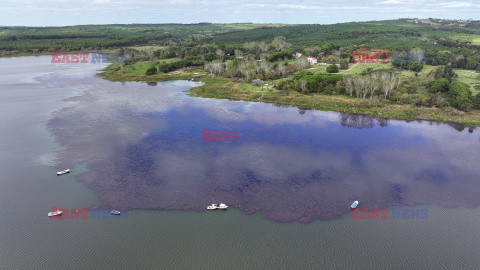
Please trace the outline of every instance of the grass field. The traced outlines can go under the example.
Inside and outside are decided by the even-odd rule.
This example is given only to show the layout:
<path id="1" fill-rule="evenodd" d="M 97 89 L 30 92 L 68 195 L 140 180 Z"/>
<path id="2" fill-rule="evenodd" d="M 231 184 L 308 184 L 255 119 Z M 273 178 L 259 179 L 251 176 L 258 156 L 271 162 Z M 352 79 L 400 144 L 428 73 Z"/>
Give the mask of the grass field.
<path id="1" fill-rule="evenodd" d="M 370 68 L 374 70 L 391 69 L 394 67 L 391 63 L 386 64 L 374 63 L 359 63 L 357 64 L 350 64 L 348 69 L 344 70 L 340 70 L 339 74 L 348 75 L 360 74 L 364 71 Z M 313 66 L 306 70 L 315 74 L 320 73 L 326 73 L 327 66 Z M 435 66 L 425 65 L 423 70 L 418 75 L 427 75 L 428 73 L 436 68 Z M 414 77 L 416 72 L 406 70 L 401 70 L 401 74 L 408 77 Z"/>
<path id="2" fill-rule="evenodd" d="M 457 34 L 453 36 L 452 37 L 452 38 L 457 39 L 462 41 L 471 42 L 475 45 L 480 45 L 480 35 L 464 34 Z"/>
<path id="3" fill-rule="evenodd" d="M 468 70 L 454 69 L 455 73 L 458 74 L 458 80 L 465 83 L 469 85 L 473 95 L 475 95 L 479 93 L 479 91 L 474 87 L 476 86 L 480 86 L 480 74 L 474 71 Z"/>
<path id="4" fill-rule="evenodd" d="M 373 70 L 386 69 L 390 69 L 393 67 L 390 63 L 386 64 L 377 63 L 359 63 L 357 64 L 350 64 L 349 69 L 345 70 L 341 70 L 340 74 L 359 74 L 368 69 L 368 68 L 372 68 Z"/>

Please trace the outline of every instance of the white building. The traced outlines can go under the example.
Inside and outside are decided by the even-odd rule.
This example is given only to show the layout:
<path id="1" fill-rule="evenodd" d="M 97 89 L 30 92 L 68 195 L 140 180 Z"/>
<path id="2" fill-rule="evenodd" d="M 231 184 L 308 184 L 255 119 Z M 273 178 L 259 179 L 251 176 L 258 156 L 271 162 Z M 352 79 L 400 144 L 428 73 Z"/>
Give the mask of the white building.
<path id="1" fill-rule="evenodd" d="M 317 63 L 317 58 L 311 56 L 307 58 L 308 62 L 312 65 L 318 64 Z"/>

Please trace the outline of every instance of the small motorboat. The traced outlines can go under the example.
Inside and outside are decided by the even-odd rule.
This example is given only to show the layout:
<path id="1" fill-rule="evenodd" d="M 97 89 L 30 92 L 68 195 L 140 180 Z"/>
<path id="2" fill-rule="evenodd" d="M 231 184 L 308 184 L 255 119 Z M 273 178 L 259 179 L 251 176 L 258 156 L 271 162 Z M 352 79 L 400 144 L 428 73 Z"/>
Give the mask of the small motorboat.
<path id="1" fill-rule="evenodd" d="M 61 171 L 57 172 L 57 176 L 69 173 L 72 171 L 69 169 L 68 169 Z"/>
<path id="2" fill-rule="evenodd" d="M 213 204 L 209 206 L 207 206 L 207 210 L 215 210 L 219 209 L 221 210 L 225 210 L 229 207 L 226 204 L 222 203 L 218 204 Z"/>
<path id="3" fill-rule="evenodd" d="M 110 213 L 113 215 L 119 215 L 122 213 L 120 211 L 116 210 L 112 210 Z"/>
<path id="4" fill-rule="evenodd" d="M 207 210 L 216 210 L 217 208 L 216 204 L 211 204 L 213 205 L 207 206 Z"/>
<path id="5" fill-rule="evenodd" d="M 357 207 L 358 207 L 359 202 L 358 201 L 354 201 L 351 206 L 351 208 L 352 210 L 356 208 Z"/>
<path id="6" fill-rule="evenodd" d="M 62 215 L 64 213 L 60 210 L 56 210 L 58 211 L 50 212 L 48 214 L 49 217 L 58 216 Z"/>

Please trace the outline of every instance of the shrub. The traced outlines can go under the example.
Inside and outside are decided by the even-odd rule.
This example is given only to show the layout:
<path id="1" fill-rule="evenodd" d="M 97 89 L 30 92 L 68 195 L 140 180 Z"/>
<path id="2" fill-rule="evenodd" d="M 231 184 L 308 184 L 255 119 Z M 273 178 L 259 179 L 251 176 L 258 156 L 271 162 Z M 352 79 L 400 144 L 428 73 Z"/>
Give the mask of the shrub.
<path id="1" fill-rule="evenodd" d="M 449 90 L 449 80 L 445 78 L 441 78 L 441 79 L 430 81 L 427 86 L 430 90 L 431 91 L 436 93 L 439 92 L 448 92 Z"/>
<path id="2" fill-rule="evenodd" d="M 480 110 L 480 94 L 477 94 L 476 96 L 472 98 L 473 103 L 473 107 L 478 110 Z"/>
<path id="3" fill-rule="evenodd" d="M 451 102 L 453 106 L 461 110 L 466 111 L 472 109 L 473 105 L 472 99 L 471 98 L 472 94 L 470 89 L 468 85 L 464 83 L 458 81 L 454 81 L 456 82 L 451 83 L 449 92 L 451 96 Z"/>
<path id="4" fill-rule="evenodd" d="M 157 73 L 157 68 L 152 66 L 153 67 L 150 67 L 147 69 L 145 74 L 148 76 L 152 75 L 156 73 Z"/>
<path id="5" fill-rule="evenodd" d="M 264 81 L 260 79 L 253 79 L 251 83 L 255 85 L 260 86 L 264 83 Z"/>
<path id="6" fill-rule="evenodd" d="M 337 65 L 331 65 L 327 67 L 326 71 L 329 73 L 338 73 L 339 71 L 339 69 Z"/>

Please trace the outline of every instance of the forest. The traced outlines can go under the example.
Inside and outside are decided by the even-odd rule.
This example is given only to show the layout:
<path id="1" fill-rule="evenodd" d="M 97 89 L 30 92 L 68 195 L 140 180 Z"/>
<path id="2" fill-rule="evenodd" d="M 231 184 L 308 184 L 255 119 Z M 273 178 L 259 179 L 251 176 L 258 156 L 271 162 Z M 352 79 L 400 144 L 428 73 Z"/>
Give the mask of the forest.
<path id="1" fill-rule="evenodd" d="M 143 80 L 152 80 L 156 77 L 193 69 L 198 73 L 212 77 L 225 78 L 238 85 L 251 85 L 242 87 L 259 93 L 270 88 L 274 94 L 288 94 L 294 92 L 309 97 L 316 95 L 343 96 L 369 101 L 374 106 L 389 104 L 401 104 L 415 107 L 442 108 L 452 107 L 465 112 L 480 109 L 480 95 L 476 95 L 480 89 L 479 73 L 480 69 L 480 22 L 453 21 L 439 23 L 432 19 L 424 20 L 401 19 L 397 20 L 345 23 L 326 25 L 230 24 L 164 24 L 92 25 L 61 27 L 0 27 L 0 56 L 48 53 L 52 51 L 70 52 L 100 50 L 128 55 L 127 62 L 114 64 L 109 70 L 119 78 L 123 76 L 135 76 Z M 360 69 L 352 61 L 352 51 L 362 49 L 383 49 L 390 52 L 389 65 L 362 64 Z"/>

